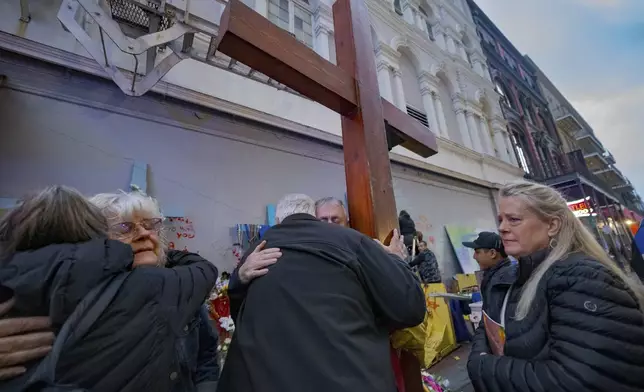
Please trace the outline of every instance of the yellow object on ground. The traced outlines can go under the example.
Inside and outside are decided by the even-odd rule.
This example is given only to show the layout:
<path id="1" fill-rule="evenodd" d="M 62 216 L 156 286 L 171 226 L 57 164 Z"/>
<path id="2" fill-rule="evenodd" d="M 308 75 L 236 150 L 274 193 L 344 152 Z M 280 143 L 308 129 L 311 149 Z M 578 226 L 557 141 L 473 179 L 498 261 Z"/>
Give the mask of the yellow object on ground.
<path id="1" fill-rule="evenodd" d="M 457 282 L 457 286 L 456 288 L 458 292 L 460 292 L 478 286 L 478 283 L 475 274 L 455 274 L 455 278 Z"/>
<path id="2" fill-rule="evenodd" d="M 425 320 L 419 325 L 415 327 L 397 331 L 393 333 L 391 338 L 393 347 L 397 349 L 404 349 L 413 353 L 419 360 L 423 368 L 428 368 L 435 362 L 449 353 L 457 347 L 454 329 L 448 304 L 444 298 L 430 298 L 429 293 L 447 293 L 444 284 L 440 283 L 434 283 L 432 284 L 423 284 L 423 289 L 425 294 L 427 309 Z"/>

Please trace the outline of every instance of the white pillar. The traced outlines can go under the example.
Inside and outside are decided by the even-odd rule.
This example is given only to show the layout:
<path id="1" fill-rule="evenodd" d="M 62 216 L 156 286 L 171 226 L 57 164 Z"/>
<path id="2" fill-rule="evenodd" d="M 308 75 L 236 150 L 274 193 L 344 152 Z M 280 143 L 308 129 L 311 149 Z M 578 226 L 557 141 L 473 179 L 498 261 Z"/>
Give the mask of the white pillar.
<path id="1" fill-rule="evenodd" d="M 406 113 L 407 112 L 406 107 L 406 102 L 405 97 L 402 80 L 402 75 L 399 69 L 393 68 L 392 70 L 394 82 L 394 86 L 396 97 L 396 103 L 395 101 L 396 106 Z"/>
<path id="2" fill-rule="evenodd" d="M 442 29 L 438 24 L 436 24 L 433 30 L 435 41 L 440 48 L 444 51 L 448 50 L 447 49 L 446 37 L 443 30 Z"/>
<path id="3" fill-rule="evenodd" d="M 454 39 L 449 35 L 447 35 L 446 38 L 447 42 L 447 46 L 449 53 L 456 54 L 456 49 Z"/>
<path id="4" fill-rule="evenodd" d="M 436 94 L 432 94 L 433 99 L 439 127 L 439 133 L 443 135 L 445 138 L 449 138 L 449 134 L 448 129 L 446 122 L 444 109 L 440 97 Z"/>
<path id="5" fill-rule="evenodd" d="M 434 104 L 433 92 L 428 89 L 424 89 L 421 91 L 423 104 L 426 113 L 428 117 L 429 126 L 431 131 L 438 136 L 443 136 L 437 118 L 436 110 Z"/>
<path id="6" fill-rule="evenodd" d="M 485 153 L 491 156 L 495 156 L 495 152 L 493 147 L 488 125 L 487 120 L 484 116 L 479 117 L 481 136 L 483 147 Z"/>
<path id="7" fill-rule="evenodd" d="M 466 113 L 468 129 L 469 129 L 469 134 L 471 138 L 472 142 L 472 146 L 474 150 L 483 153 L 484 151 L 482 147 L 476 116 L 472 112 L 468 111 Z"/>
<path id="8" fill-rule="evenodd" d="M 485 77 L 483 68 L 481 62 L 478 60 L 473 60 L 473 67 L 476 73 L 482 77 Z"/>
<path id="9" fill-rule="evenodd" d="M 426 30 L 425 21 L 423 17 L 420 12 L 417 12 L 415 13 L 416 17 L 416 25 L 421 31 L 425 31 Z"/>
<path id="10" fill-rule="evenodd" d="M 469 64 L 468 56 L 465 48 L 464 45 L 460 44 L 459 45 L 460 54 L 463 60 Z"/>
<path id="11" fill-rule="evenodd" d="M 403 12 L 403 18 L 407 23 L 411 25 L 415 25 L 414 11 L 413 10 L 409 3 L 405 2 L 402 4 Z M 401 2 L 403 1 L 405 0 L 401 0 Z"/>
<path id="12" fill-rule="evenodd" d="M 322 57 L 328 61 L 330 58 L 330 51 L 329 44 L 330 46 L 329 35 L 329 30 L 324 25 L 318 24 L 315 29 L 315 51 Z"/>
<path id="13" fill-rule="evenodd" d="M 461 107 L 456 110 L 456 116 L 459 129 L 463 145 L 471 149 L 473 148 L 469 134 L 464 111 Z"/>
<path id="14" fill-rule="evenodd" d="M 377 63 L 377 73 L 380 92 L 381 96 L 390 102 L 395 104 L 394 99 L 392 92 L 391 80 L 390 75 L 390 65 L 386 62 L 382 61 Z"/>

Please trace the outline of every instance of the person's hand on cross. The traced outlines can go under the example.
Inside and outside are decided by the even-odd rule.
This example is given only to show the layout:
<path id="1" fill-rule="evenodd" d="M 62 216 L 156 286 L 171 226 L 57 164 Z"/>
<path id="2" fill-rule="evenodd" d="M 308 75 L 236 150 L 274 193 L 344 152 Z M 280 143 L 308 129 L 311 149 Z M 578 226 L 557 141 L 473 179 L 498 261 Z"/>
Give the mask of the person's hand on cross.
<path id="1" fill-rule="evenodd" d="M 387 246 L 377 239 L 374 240 L 379 243 L 384 249 L 386 251 L 389 253 L 397 256 L 404 260 L 408 255 L 407 249 L 404 243 L 404 236 L 400 235 L 398 229 L 393 229 L 393 235 L 391 239 L 390 244 Z"/>
<path id="2" fill-rule="evenodd" d="M 18 376 L 26 372 L 25 364 L 33 360 L 43 358 L 51 351 L 55 336 L 52 332 L 47 330 L 51 327 L 49 318 L 45 317 L 31 317 L 29 318 L 12 318 L 0 320 L 0 381 L 10 379 Z M 0 303 L 0 317 L 6 315 L 13 306 L 15 300 L 12 298 L 4 302 Z"/>
<path id="3" fill-rule="evenodd" d="M 247 258 L 238 271 L 241 283 L 247 284 L 254 279 L 268 273 L 268 266 L 273 265 L 282 255 L 279 248 L 274 248 L 264 249 L 267 241 L 262 241 Z"/>

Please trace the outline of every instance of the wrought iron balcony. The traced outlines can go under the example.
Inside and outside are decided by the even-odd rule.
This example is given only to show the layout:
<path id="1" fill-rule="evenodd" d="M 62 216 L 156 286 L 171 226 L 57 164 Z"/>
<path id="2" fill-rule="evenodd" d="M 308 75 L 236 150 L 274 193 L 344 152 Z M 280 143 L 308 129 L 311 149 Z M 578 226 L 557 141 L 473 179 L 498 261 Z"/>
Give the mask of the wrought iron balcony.
<path id="1" fill-rule="evenodd" d="M 597 189 L 601 189 L 605 193 L 622 202 L 621 193 L 616 190 L 606 181 L 599 176 L 593 173 L 588 167 L 584 158 L 584 153 L 580 150 L 577 150 L 567 153 L 569 164 L 568 166 L 563 168 L 563 174 L 542 178 L 535 178 L 535 180 L 554 186 L 564 182 L 572 181 L 577 176 L 582 177 L 585 181 L 593 184 Z"/>
<path id="2" fill-rule="evenodd" d="M 614 165 L 610 165 L 604 169 L 594 171 L 594 174 L 600 177 L 610 185 L 613 189 L 626 185 L 629 181 Z"/>

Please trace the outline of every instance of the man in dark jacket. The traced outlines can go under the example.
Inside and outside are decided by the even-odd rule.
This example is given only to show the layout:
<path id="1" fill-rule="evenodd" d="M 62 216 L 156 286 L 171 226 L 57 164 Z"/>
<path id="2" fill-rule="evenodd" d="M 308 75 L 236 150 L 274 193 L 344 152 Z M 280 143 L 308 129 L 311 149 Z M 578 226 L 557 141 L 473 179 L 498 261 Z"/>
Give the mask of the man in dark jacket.
<path id="1" fill-rule="evenodd" d="M 437 259 L 434 253 L 427 247 L 427 243 L 421 240 L 418 243 L 419 254 L 410 262 L 410 267 L 418 266 L 418 272 L 421 279 L 422 283 L 426 284 L 435 283 L 439 283 L 442 281 Z"/>
<path id="2" fill-rule="evenodd" d="M 381 392 L 396 392 L 396 386 L 390 361 L 389 334 L 391 330 L 414 326 L 423 321 L 425 313 L 424 295 L 416 279 L 401 259 L 386 253 L 380 244 L 356 231 L 315 219 L 314 201 L 303 195 L 288 195 L 279 202 L 276 209 L 278 224 L 267 231 L 263 238 L 269 246 L 281 249 L 282 256 L 270 269 L 268 273 L 246 285 L 241 283 L 237 270 L 232 273 L 229 289 L 233 314 L 237 326 L 219 383 L 219 392 L 353 392 L 358 391 Z"/>

